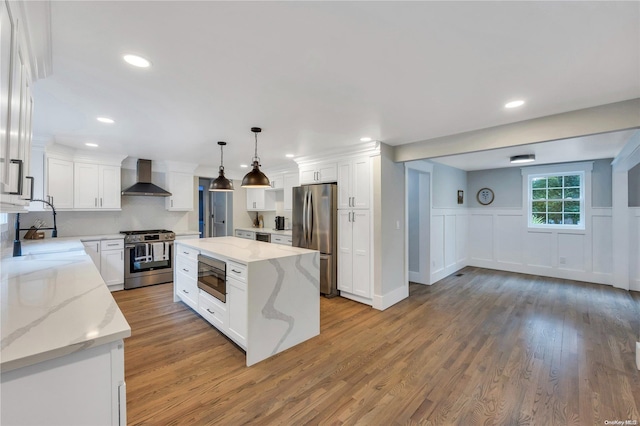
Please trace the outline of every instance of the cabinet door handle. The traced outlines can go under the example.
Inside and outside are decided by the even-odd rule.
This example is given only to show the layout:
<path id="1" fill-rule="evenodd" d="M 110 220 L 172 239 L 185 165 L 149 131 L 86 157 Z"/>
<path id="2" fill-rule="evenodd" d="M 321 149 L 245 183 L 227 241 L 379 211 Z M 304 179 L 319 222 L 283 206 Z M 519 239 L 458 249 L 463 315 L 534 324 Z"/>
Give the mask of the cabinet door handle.
<path id="1" fill-rule="evenodd" d="M 23 161 L 19 159 L 10 159 L 10 164 L 17 164 L 18 166 L 18 175 L 17 190 L 14 192 L 10 192 L 7 194 L 16 195 L 22 195 L 23 189 Z"/>
<path id="2" fill-rule="evenodd" d="M 172 199 L 171 202 L 171 207 L 173 207 L 174 203 Z"/>
<path id="3" fill-rule="evenodd" d="M 356 215 L 355 217 L 355 212 L 353 212 L 352 221 L 353 222 L 355 223 L 355 219 Z"/>
<path id="4" fill-rule="evenodd" d="M 103 200 L 104 199 L 100 198 L 100 207 L 104 206 L 103 205 Z"/>
<path id="5" fill-rule="evenodd" d="M 121 251 L 121 260 L 123 260 L 123 251 Z"/>
<path id="6" fill-rule="evenodd" d="M 94 198 L 94 207 L 97 207 L 97 198 Z"/>
<path id="7" fill-rule="evenodd" d="M 25 179 L 29 179 L 30 181 L 30 187 L 29 198 L 28 198 L 24 200 L 33 201 L 34 185 L 34 177 L 30 176 L 25 176 Z"/>

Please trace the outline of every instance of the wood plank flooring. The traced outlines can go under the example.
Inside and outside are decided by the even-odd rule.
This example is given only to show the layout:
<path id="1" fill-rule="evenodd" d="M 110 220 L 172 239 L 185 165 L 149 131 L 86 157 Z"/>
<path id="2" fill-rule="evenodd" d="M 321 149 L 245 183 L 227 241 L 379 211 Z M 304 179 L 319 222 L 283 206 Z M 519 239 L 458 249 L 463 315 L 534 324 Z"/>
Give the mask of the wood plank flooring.
<path id="1" fill-rule="evenodd" d="M 431 286 L 410 285 L 410 297 L 383 312 L 343 298 L 321 299 L 321 335 L 247 369 L 243 352 L 184 304 L 172 302 L 172 283 L 114 293 L 114 297 L 132 327 L 132 336 L 125 340 L 128 424 L 135 425 L 242 425 L 358 424 L 363 425 L 419 424 L 424 425 L 604 425 L 606 421 L 640 421 L 640 374 L 635 365 L 635 345 L 640 333 L 640 294 L 599 285 L 466 267 L 460 277 L 451 276 Z"/>

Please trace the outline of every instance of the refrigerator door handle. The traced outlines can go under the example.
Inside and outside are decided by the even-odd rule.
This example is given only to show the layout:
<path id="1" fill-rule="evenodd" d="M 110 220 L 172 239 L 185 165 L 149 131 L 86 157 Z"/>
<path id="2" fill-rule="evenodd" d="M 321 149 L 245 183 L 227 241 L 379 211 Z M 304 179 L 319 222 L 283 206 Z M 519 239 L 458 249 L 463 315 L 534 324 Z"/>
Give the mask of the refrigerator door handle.
<path id="1" fill-rule="evenodd" d="M 307 244 L 307 235 L 306 218 L 307 212 L 306 214 L 307 204 L 307 194 L 305 191 L 304 198 L 302 205 L 302 233 L 304 240 L 304 245 L 306 248 Z"/>
<path id="2" fill-rule="evenodd" d="M 309 205 L 308 210 L 307 208 L 309 218 L 308 222 L 309 234 L 309 244 L 313 244 L 313 213 L 313 195 L 310 191 L 309 196 Z"/>

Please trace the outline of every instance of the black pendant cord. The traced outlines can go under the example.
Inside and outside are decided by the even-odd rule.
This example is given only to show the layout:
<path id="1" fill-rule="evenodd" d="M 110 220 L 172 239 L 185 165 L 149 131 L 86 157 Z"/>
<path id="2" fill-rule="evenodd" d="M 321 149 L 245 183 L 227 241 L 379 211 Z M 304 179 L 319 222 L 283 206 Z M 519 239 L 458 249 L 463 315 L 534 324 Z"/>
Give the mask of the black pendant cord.
<path id="1" fill-rule="evenodd" d="M 219 168 L 220 171 L 224 172 L 223 159 L 223 144 L 220 144 L 221 150 L 221 164 Z"/>
<path id="2" fill-rule="evenodd" d="M 257 163 L 259 167 L 260 159 L 257 153 L 257 134 L 261 132 L 261 128 L 255 127 L 254 127 L 250 129 L 252 130 L 250 131 L 254 132 L 255 142 L 255 147 L 254 156 L 252 160 L 255 167 L 255 163 Z"/>

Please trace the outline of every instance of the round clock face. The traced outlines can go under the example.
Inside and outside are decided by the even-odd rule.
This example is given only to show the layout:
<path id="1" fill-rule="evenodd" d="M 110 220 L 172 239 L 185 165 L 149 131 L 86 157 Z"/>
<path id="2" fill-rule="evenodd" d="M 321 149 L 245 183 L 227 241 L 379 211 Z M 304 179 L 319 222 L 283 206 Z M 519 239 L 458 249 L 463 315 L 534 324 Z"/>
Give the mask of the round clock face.
<path id="1" fill-rule="evenodd" d="M 483 188 L 478 191 L 477 195 L 477 199 L 479 203 L 483 205 L 487 205 L 493 202 L 494 200 L 494 193 L 491 189 L 487 188 Z"/>

